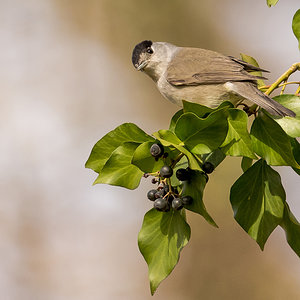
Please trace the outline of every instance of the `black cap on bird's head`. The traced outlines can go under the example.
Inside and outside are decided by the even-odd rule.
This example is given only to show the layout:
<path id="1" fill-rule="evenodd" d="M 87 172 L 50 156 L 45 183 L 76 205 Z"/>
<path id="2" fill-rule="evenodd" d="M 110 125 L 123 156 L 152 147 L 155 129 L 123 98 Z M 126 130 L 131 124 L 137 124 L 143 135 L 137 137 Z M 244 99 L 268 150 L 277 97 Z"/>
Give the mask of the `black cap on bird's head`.
<path id="1" fill-rule="evenodd" d="M 133 51 L 132 56 L 132 62 L 135 68 L 139 70 L 143 68 L 144 67 L 143 62 L 144 62 L 147 55 L 151 55 L 153 52 L 152 48 L 151 50 L 152 43 L 153 45 L 152 41 L 148 40 L 145 40 L 140 43 L 136 45 Z"/>

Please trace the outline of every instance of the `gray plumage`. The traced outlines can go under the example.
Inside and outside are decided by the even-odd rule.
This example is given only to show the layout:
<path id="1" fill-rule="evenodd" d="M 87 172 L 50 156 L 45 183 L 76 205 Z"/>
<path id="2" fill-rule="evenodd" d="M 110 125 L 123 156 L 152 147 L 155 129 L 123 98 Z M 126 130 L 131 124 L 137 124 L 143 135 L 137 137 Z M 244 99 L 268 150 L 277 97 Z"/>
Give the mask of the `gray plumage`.
<path id="1" fill-rule="evenodd" d="M 263 108 L 273 115 L 286 116 L 295 116 L 295 113 L 281 105 L 260 91 L 257 87 L 256 79 L 264 79 L 264 77 L 251 75 L 248 71 L 257 71 L 268 72 L 233 57 L 223 55 L 213 51 L 197 48 L 178 47 L 169 43 L 159 42 L 144 41 L 135 47 L 132 57 L 133 64 L 139 70 L 143 71 L 155 81 L 159 90 L 164 97 L 181 106 L 183 100 L 194 102 L 211 107 L 216 107 L 222 102 L 227 100 L 235 104 L 245 99 L 247 99 Z"/>

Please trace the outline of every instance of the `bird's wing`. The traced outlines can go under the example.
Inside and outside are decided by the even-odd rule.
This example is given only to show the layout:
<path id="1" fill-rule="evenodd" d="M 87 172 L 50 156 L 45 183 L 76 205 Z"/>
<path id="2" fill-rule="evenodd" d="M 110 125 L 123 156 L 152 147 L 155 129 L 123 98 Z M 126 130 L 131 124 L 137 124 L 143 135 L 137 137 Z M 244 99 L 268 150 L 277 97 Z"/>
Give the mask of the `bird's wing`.
<path id="1" fill-rule="evenodd" d="M 180 48 L 180 50 L 176 53 L 169 64 L 167 71 L 167 81 L 171 84 L 176 86 L 185 85 L 194 85 L 218 83 L 224 83 L 230 81 L 253 81 L 264 77 L 255 76 L 250 74 L 245 70 L 257 70 L 257 68 L 241 61 L 218 53 L 213 51 L 196 48 Z"/>

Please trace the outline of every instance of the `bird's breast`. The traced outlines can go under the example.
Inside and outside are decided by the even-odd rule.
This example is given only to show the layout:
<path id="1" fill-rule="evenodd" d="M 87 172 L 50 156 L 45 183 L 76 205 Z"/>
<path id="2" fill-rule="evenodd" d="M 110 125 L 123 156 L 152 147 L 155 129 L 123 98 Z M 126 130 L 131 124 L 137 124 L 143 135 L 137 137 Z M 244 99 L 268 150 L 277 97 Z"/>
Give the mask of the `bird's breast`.
<path id="1" fill-rule="evenodd" d="M 238 97 L 230 92 L 225 84 L 212 84 L 206 85 L 184 86 L 175 86 L 171 84 L 167 81 L 165 76 L 163 76 L 157 81 L 157 86 L 161 94 L 166 98 L 177 105 L 182 106 L 182 100 L 193 102 L 210 107 L 217 107 L 221 102 L 226 101 L 230 101 L 234 103 L 238 102 L 242 97 Z"/>

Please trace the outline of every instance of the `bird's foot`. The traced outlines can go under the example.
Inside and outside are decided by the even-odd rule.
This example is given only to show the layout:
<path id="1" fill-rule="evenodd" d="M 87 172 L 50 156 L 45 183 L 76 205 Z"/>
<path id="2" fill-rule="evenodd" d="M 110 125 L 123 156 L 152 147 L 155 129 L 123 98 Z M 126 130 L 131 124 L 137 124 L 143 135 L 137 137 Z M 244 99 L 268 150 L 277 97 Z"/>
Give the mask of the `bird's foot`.
<path id="1" fill-rule="evenodd" d="M 239 103 L 238 106 L 241 106 L 239 105 L 243 106 L 243 110 L 247 113 L 248 116 L 255 115 L 256 117 L 257 111 L 257 105 L 253 105 L 249 107 L 249 106 L 243 103 Z"/>

